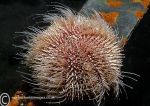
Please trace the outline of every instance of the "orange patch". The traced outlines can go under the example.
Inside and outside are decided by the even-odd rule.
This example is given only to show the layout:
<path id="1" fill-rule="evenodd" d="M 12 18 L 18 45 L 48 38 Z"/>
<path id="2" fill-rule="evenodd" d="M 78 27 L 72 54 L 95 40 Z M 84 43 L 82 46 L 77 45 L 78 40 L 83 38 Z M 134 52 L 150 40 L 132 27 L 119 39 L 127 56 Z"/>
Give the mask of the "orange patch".
<path id="1" fill-rule="evenodd" d="M 108 12 L 110 13 L 101 12 L 100 14 L 102 15 L 106 22 L 107 22 L 111 25 L 115 24 L 118 16 L 119 16 L 119 13 L 117 12 Z"/>
<path id="2" fill-rule="evenodd" d="M 20 99 L 19 97 L 25 97 L 24 93 L 21 91 L 17 91 L 13 97 L 12 98 L 12 99 L 8 105 L 9 106 L 21 106 L 22 103 L 24 105 L 22 106 L 35 106 L 33 102 L 29 100 Z M 26 105 L 26 104 L 27 104 L 28 105 Z"/>
<path id="3" fill-rule="evenodd" d="M 17 97 L 23 96 L 23 95 L 22 91 L 17 91 L 13 97 L 14 97 L 16 98 L 12 98 L 12 99 L 8 105 L 9 106 L 19 106 L 20 104 L 20 99 Z"/>
<path id="4" fill-rule="evenodd" d="M 26 105 L 29 106 L 35 106 L 33 102 L 30 102 Z"/>
<path id="5" fill-rule="evenodd" d="M 143 11 L 137 11 L 136 10 L 135 15 L 138 19 L 141 19 L 142 18 L 144 14 Z"/>
<path id="6" fill-rule="evenodd" d="M 18 99 L 15 99 L 11 100 L 11 102 L 6 106 L 19 106 L 19 100 Z"/>
<path id="7" fill-rule="evenodd" d="M 141 3 L 144 7 L 145 8 L 147 8 L 150 4 L 150 0 L 132 0 L 132 2 L 137 2 Z"/>
<path id="8" fill-rule="evenodd" d="M 150 5 L 150 0 L 141 0 L 144 7 L 145 8 L 149 7 L 147 6 Z"/>
<path id="9" fill-rule="evenodd" d="M 123 5 L 123 2 L 119 1 L 109 0 L 107 0 L 108 5 L 111 7 L 119 7 Z"/>

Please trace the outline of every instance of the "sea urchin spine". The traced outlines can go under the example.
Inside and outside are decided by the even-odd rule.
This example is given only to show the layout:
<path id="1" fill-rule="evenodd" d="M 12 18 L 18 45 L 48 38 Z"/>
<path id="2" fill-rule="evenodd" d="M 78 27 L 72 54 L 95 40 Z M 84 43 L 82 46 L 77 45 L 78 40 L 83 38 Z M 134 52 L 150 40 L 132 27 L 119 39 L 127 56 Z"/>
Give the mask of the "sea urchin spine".
<path id="1" fill-rule="evenodd" d="M 121 40 L 114 31 L 104 20 L 98 13 L 94 11 L 92 15 L 87 17 L 82 14 L 77 14 L 68 9 L 61 10 L 63 16 L 57 15 L 45 15 L 44 21 L 50 21 L 51 25 L 47 29 L 35 31 L 32 37 L 28 42 L 28 52 L 24 55 L 25 59 L 25 63 L 32 68 L 32 76 L 36 81 L 39 87 L 37 93 L 42 94 L 48 97 L 52 100 L 58 100 L 59 103 L 65 100 L 73 100 L 75 99 L 82 100 L 86 97 L 97 102 L 99 106 L 107 91 L 113 90 L 117 96 L 118 95 L 119 89 L 119 85 L 122 84 L 121 78 L 121 74 L 120 69 L 122 65 L 122 47 L 119 45 L 122 43 Z"/>

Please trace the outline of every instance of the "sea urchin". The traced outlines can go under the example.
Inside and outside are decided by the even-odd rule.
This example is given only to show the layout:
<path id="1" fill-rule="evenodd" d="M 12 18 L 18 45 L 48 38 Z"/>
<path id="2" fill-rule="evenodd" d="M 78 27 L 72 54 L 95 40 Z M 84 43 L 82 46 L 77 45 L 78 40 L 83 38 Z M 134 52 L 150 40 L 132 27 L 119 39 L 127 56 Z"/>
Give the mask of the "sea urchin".
<path id="1" fill-rule="evenodd" d="M 122 42 L 115 32 L 104 20 L 97 12 L 93 11 L 93 15 L 87 16 L 82 15 L 84 14 L 79 13 L 77 14 L 68 9 L 60 10 L 63 15 L 45 15 L 44 18 L 45 21 L 49 21 L 51 25 L 44 30 L 39 30 L 32 34 L 32 38 L 28 42 L 28 52 L 24 56 L 26 65 L 32 68 L 32 76 L 36 81 L 40 91 L 36 91 L 40 94 L 43 94 L 48 97 L 52 100 L 58 100 L 59 103 L 65 100 L 76 100 L 74 99 L 82 100 L 86 97 L 97 102 L 98 105 L 100 105 L 101 101 L 106 93 L 111 90 L 117 95 L 119 91 L 119 87 L 122 83 L 121 78 L 121 74 L 120 69 L 122 65 L 122 47 L 120 46 Z"/>

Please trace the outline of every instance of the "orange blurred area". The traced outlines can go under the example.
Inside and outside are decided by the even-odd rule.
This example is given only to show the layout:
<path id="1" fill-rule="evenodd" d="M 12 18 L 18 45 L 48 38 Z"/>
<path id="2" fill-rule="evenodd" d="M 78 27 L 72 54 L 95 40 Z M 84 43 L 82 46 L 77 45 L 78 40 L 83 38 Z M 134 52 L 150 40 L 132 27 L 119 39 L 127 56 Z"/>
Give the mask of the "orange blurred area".
<path id="1" fill-rule="evenodd" d="M 135 16 L 139 19 L 141 19 L 143 17 L 144 13 L 145 12 L 138 10 L 140 11 L 136 11 L 135 14 Z"/>
<path id="2" fill-rule="evenodd" d="M 123 5 L 123 2 L 119 0 L 113 1 L 115 0 L 107 0 L 108 5 L 111 7 L 119 7 Z"/>
<path id="3" fill-rule="evenodd" d="M 102 12 L 100 13 L 105 20 L 107 22 L 111 25 L 114 25 L 116 22 L 117 18 L 119 15 L 119 13 L 117 12 L 110 12 L 108 13 Z"/>
<path id="4" fill-rule="evenodd" d="M 150 3 L 150 0 L 132 0 L 132 2 L 137 2 L 141 3 L 144 7 L 145 8 L 147 8 Z"/>

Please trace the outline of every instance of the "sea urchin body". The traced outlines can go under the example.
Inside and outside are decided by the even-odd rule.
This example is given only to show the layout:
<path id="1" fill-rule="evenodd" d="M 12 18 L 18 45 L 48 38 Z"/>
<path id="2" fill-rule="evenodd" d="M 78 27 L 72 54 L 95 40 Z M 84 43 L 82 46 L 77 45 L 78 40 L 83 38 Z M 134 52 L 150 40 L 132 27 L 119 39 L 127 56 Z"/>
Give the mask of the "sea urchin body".
<path id="1" fill-rule="evenodd" d="M 105 93 L 112 90 L 118 95 L 119 89 L 119 85 L 121 81 L 120 77 L 121 75 L 120 69 L 122 64 L 121 65 L 122 59 L 122 53 L 121 55 L 122 48 L 120 47 L 121 41 L 114 32 L 112 28 L 108 25 L 98 13 L 94 12 L 93 15 L 87 17 L 81 14 L 75 14 L 69 10 L 62 10 L 63 16 L 55 16 L 57 15 L 51 16 L 45 15 L 45 20 L 51 19 L 51 24 L 46 30 L 40 31 L 33 36 L 28 42 L 29 46 L 28 51 L 26 55 L 24 55 L 26 64 L 33 69 L 32 72 L 32 77 L 36 79 L 37 84 L 39 87 L 39 93 L 43 94 L 53 100 L 57 100 L 60 102 L 66 100 L 72 100 L 76 99 L 81 100 L 87 97 L 90 99 L 97 101 L 98 105 L 99 105 L 104 96 Z"/>

